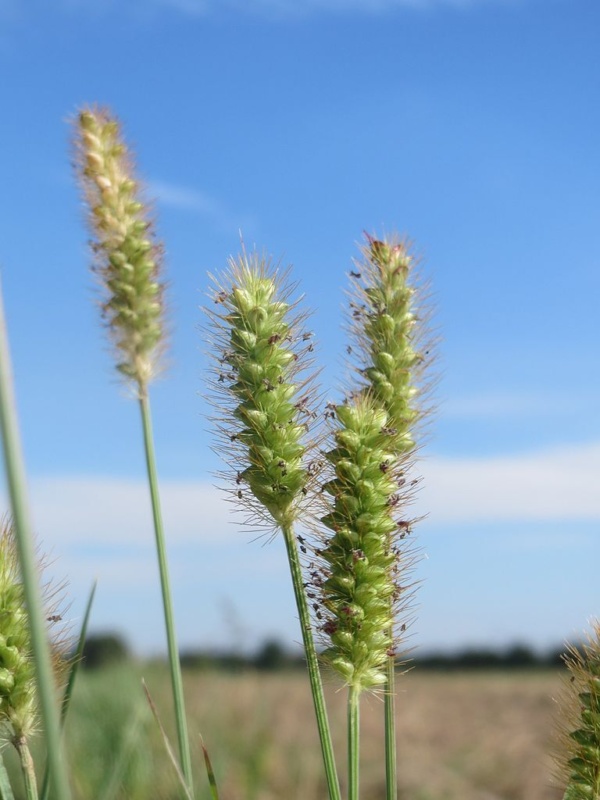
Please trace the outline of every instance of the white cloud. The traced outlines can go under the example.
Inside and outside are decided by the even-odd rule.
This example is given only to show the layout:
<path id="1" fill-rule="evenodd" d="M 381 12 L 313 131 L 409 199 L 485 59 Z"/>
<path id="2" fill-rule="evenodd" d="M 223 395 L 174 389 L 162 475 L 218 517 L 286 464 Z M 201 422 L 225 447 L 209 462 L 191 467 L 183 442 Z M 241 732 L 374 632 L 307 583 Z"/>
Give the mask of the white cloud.
<path id="1" fill-rule="evenodd" d="M 162 181 L 150 181 L 148 185 L 149 193 L 165 206 L 180 210 L 197 214 L 205 217 L 219 229 L 228 233 L 237 233 L 240 229 L 249 233 L 254 232 L 257 224 L 255 217 L 249 214 L 232 212 L 219 200 L 202 191 L 181 186 Z"/>
<path id="2" fill-rule="evenodd" d="M 488 522 L 504 520 L 571 521 L 600 520 L 600 494 L 597 489 L 597 477 L 600 473 L 600 441 L 587 444 L 556 447 L 525 454 L 498 457 L 466 458 L 434 458 L 423 461 L 424 486 L 418 501 L 419 511 L 430 511 L 431 521 L 436 523 L 453 522 Z"/>
<path id="3" fill-rule="evenodd" d="M 144 480 L 126 480 L 97 476 L 39 476 L 30 481 L 35 527 L 43 548 L 57 558 L 50 571 L 58 577 L 69 575 L 69 596 L 78 598 L 72 614 L 77 615 L 94 577 L 99 579 L 99 592 L 94 611 L 94 626 L 108 628 L 116 624 L 134 638 L 135 645 L 147 650 L 163 646 L 157 573 L 148 490 Z M 291 592 L 287 592 L 285 555 L 282 542 L 277 540 L 268 548 L 247 544 L 254 536 L 233 513 L 222 492 L 207 482 L 162 480 L 161 489 L 173 588 L 177 597 L 182 642 L 222 641 L 224 625 L 214 598 L 228 598 L 241 607 L 245 621 L 252 619 L 252 635 L 263 637 L 277 631 L 290 638 L 290 621 L 294 616 Z M 568 522 L 574 524 L 600 520 L 600 494 L 597 490 L 597 477 L 600 473 L 600 441 L 499 457 L 463 458 L 426 458 L 419 464 L 424 483 L 415 507 L 415 514 L 429 513 L 429 524 L 443 536 L 444 525 L 482 525 L 499 521 Z M 532 552 L 551 551 L 559 559 L 566 539 L 553 525 L 550 537 L 535 530 L 510 542 L 510 530 L 501 545 Z M 585 548 L 593 544 L 594 531 L 573 527 L 568 532 L 569 544 Z M 266 586 L 283 593 L 275 608 Z"/>
<path id="4" fill-rule="evenodd" d="M 182 12 L 197 16 L 204 15 L 223 7 L 252 14 L 273 18 L 298 17 L 312 15 L 321 12 L 382 14 L 398 8 L 410 8 L 418 10 L 431 10 L 444 7 L 464 8 L 501 3 L 518 2 L 518 0 L 217 0 L 164 0 L 154 0 L 156 5 L 168 6 Z"/>
<path id="5" fill-rule="evenodd" d="M 551 395 L 532 392 L 528 393 L 491 392 L 453 397 L 441 403 L 441 412 L 443 416 L 452 417 L 483 417 L 550 416 L 589 412 L 593 410 L 595 401 L 591 398 L 574 394 L 555 394 Z"/>
<path id="6" fill-rule="evenodd" d="M 401 8 L 427 11 L 445 8 L 465 9 L 489 5 L 520 3 L 524 0 L 124 0 L 59 0 L 58 7 L 66 13 L 98 13 L 102 14 L 125 10 L 144 19 L 152 16 L 158 11 L 165 9 L 191 17 L 204 17 L 223 10 L 228 10 L 269 19 L 291 19 L 313 16 L 320 13 L 347 14 L 364 14 L 379 15 Z M 20 4 L 15 0 L 0 0 L 0 18 L 11 20 L 24 10 L 35 10 L 40 0 L 25 0 Z"/>
<path id="7" fill-rule="evenodd" d="M 46 478 L 41 477 L 32 481 L 31 490 L 35 528 L 45 541 L 72 546 L 95 545 L 99 547 L 131 546 L 144 545 L 153 531 L 148 488 L 144 480 L 126 480 L 93 476 L 83 477 L 65 476 Z M 177 481 L 162 481 L 161 495 L 165 525 L 169 532 L 169 540 L 174 544 L 214 541 L 231 530 L 232 516 L 224 494 L 208 483 Z"/>
<path id="8" fill-rule="evenodd" d="M 587 444 L 557 447 L 523 454 L 498 457 L 464 458 L 436 457 L 424 459 L 418 466 L 423 478 L 423 487 L 416 497 L 415 513 L 428 514 L 432 523 L 477 523 L 507 520 L 540 521 L 551 520 L 579 521 L 600 520 L 600 494 L 596 487 L 600 471 L 600 441 Z M 152 535 L 152 523 L 147 485 L 143 480 L 127 480 L 95 476 L 36 477 L 31 484 L 35 528 L 41 538 L 51 546 L 80 549 L 89 546 L 113 550 L 120 547 L 145 547 Z M 211 547 L 231 540 L 237 531 L 242 531 L 246 541 L 254 537 L 250 530 L 244 527 L 241 516 L 232 512 L 227 495 L 208 482 L 161 481 L 163 512 L 170 545 L 178 546 L 202 543 Z"/>

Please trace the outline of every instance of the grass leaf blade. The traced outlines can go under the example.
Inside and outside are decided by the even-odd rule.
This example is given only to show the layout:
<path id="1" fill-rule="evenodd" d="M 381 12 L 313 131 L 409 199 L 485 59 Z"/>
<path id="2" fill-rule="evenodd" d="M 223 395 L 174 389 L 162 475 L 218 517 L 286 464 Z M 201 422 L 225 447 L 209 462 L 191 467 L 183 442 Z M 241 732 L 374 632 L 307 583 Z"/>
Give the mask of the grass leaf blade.
<path id="1" fill-rule="evenodd" d="M 82 659 L 92 607 L 98 582 L 94 580 L 86 606 L 78 640 L 63 698 L 61 709 L 61 723 L 63 726 L 67 715 L 74 688 L 76 679 Z"/>
<path id="2" fill-rule="evenodd" d="M 202 737 L 200 737 L 200 740 L 204 758 L 211 794 L 213 800 L 219 800 L 219 793 L 215 775 L 210 758 Z"/>

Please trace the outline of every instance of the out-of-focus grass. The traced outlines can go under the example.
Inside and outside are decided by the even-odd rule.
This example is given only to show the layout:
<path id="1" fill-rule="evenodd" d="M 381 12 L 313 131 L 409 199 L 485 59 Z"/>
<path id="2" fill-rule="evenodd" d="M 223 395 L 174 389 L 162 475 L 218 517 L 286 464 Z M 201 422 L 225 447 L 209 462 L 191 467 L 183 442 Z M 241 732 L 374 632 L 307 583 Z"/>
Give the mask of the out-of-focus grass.
<path id="1" fill-rule="evenodd" d="M 561 681 L 556 673 L 413 673 L 397 677 L 400 799 L 410 800 L 559 800 L 562 795 L 551 779 L 552 712 Z M 308 683 L 304 673 L 224 673 L 188 671 L 184 678 L 197 787 L 209 797 L 198 734 L 202 734 L 210 753 L 223 800 L 322 800 L 326 793 Z M 174 743 L 174 724 L 169 715 L 169 680 L 166 668 L 150 667 L 121 667 L 81 673 L 67 724 L 67 748 L 77 800 L 148 800 L 174 800 L 178 783 L 146 706 L 140 681 L 143 674 Z M 385 796 L 385 776 L 383 763 L 382 700 L 373 696 L 363 706 L 362 797 L 366 800 L 378 800 Z M 345 696 L 332 685 L 326 686 L 335 746 L 343 773 L 345 754 Z"/>

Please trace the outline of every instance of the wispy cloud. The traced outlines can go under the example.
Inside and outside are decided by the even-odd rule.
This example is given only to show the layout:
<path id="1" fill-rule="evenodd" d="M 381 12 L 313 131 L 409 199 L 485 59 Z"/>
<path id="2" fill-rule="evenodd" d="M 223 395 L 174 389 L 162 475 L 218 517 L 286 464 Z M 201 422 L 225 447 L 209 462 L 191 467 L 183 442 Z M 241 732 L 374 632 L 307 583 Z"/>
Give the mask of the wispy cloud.
<path id="1" fill-rule="evenodd" d="M 35 528 L 44 546 L 58 559 L 51 569 L 60 577 L 68 574 L 72 597 L 84 597 L 93 578 L 99 578 L 101 591 L 95 611 L 95 625 L 110 627 L 117 623 L 146 648 L 158 646 L 159 630 L 148 620 L 159 613 L 152 525 L 147 486 L 143 480 L 126 480 L 97 476 L 38 476 L 31 481 Z M 600 467 L 600 441 L 581 445 L 565 446 L 504 457 L 472 458 L 427 458 L 420 465 L 424 483 L 413 512 L 417 514 L 429 513 L 429 528 L 443 535 L 444 525 L 481 526 L 501 521 L 550 523 L 568 521 L 563 534 L 554 523 L 549 534 L 540 535 L 539 528 L 504 543 L 506 548 L 559 553 L 564 546 L 585 548 L 593 544 L 587 523 L 600 521 L 600 496 L 596 486 Z M 163 481 L 161 488 L 173 583 L 180 597 L 194 597 L 194 603 L 181 602 L 182 640 L 196 641 L 198 631 L 196 607 L 204 607 L 202 628 L 208 640 L 219 641 L 221 623 L 209 600 L 215 596 L 243 596 L 235 594 L 236 586 L 277 584 L 285 582 L 285 559 L 279 539 L 267 549 L 246 545 L 255 536 L 232 511 L 223 493 L 207 482 Z M 270 600 L 257 589 L 243 609 L 248 618 L 262 619 Z M 274 612 L 281 630 L 287 632 L 286 621 L 293 610 L 288 593 Z M 140 629 L 141 616 L 148 617 L 144 635 Z M 262 636 L 268 633 L 256 623 L 257 632 Z"/>
<path id="2" fill-rule="evenodd" d="M 528 392 L 488 392 L 450 398 L 441 404 L 441 411 L 444 416 L 456 418 L 457 417 L 513 417 L 571 415 L 575 413 L 591 412 L 596 407 L 594 398 L 573 394 L 555 394 Z"/>
<path id="3" fill-rule="evenodd" d="M 84 477 L 64 476 L 65 477 L 37 478 L 32 483 L 33 507 L 37 530 L 50 541 L 69 546 L 107 548 L 139 546 L 148 542 L 148 531 L 153 529 L 146 482 L 139 480 L 124 480 L 95 476 Z M 164 516 L 169 532 L 170 542 L 175 545 L 215 541 L 225 534 L 230 534 L 233 520 L 224 493 L 207 483 L 163 481 L 161 489 Z"/>
<path id="4" fill-rule="evenodd" d="M 600 441 L 582 445 L 566 446 L 503 457 L 462 458 L 440 457 L 424 459 L 420 466 L 424 488 L 419 492 L 415 508 L 416 513 L 429 513 L 431 523 L 481 523 L 508 520 L 600 521 L 600 494 L 597 490 L 597 477 L 600 472 Z M 40 536 L 59 547 L 112 549 L 142 546 L 147 543 L 151 520 L 146 483 L 142 481 L 93 476 L 83 477 L 64 476 L 48 478 L 39 477 L 31 482 L 36 526 Z M 234 514 L 225 494 L 208 482 L 164 481 L 162 487 L 164 515 L 172 546 L 202 545 L 215 546 L 244 528 L 240 516 Z M 252 538 L 250 531 L 245 529 L 244 540 Z"/>
<path id="5" fill-rule="evenodd" d="M 200 190 L 181 186 L 163 181 L 153 180 L 148 183 L 149 193 L 161 204 L 167 207 L 202 216 L 219 229 L 227 233 L 236 233 L 241 230 L 249 234 L 255 234 L 257 226 L 257 218 L 251 214 L 234 212 L 218 199 Z"/>
<path id="6" fill-rule="evenodd" d="M 516 2 L 518 0 L 154 0 L 155 4 L 169 6 L 185 13 L 196 15 L 204 15 L 221 8 L 226 8 L 266 17 L 296 17 L 307 16 L 325 12 L 342 14 L 357 13 L 378 15 L 400 8 L 410 8 L 418 10 L 432 10 L 445 7 L 463 8 L 502 3 Z"/>
<path id="7" fill-rule="evenodd" d="M 115 0 L 60 0 L 55 6 L 61 11 L 82 13 L 108 13 L 125 8 L 129 13 L 146 17 L 164 8 L 189 17 L 205 17 L 225 10 L 270 19 L 290 19 L 307 17 L 325 13 L 343 15 L 354 14 L 381 15 L 399 9 L 412 9 L 418 11 L 429 11 L 446 8 L 465 9 L 491 5 L 518 3 L 524 0 L 131 0 L 123 4 Z M 27 0 L 20 5 L 14 0 L 0 0 L 0 18 L 11 18 L 20 6 L 26 11 Z M 42 4 L 37 0 L 29 0 L 32 10 Z"/>
<path id="8" fill-rule="evenodd" d="M 432 523 L 480 523 L 505 520 L 554 521 L 600 521 L 600 495 L 597 490 L 597 476 L 600 472 L 600 441 L 584 445 L 564 446 L 518 455 L 487 458 L 433 458 L 423 462 L 424 487 L 419 498 L 419 507 L 429 512 Z"/>

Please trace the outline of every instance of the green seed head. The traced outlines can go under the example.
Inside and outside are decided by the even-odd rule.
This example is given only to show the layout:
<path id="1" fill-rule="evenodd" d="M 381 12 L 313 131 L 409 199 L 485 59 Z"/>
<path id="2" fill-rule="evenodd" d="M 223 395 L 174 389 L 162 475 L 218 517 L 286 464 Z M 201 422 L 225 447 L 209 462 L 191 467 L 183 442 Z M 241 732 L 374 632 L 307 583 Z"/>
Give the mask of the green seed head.
<path id="1" fill-rule="evenodd" d="M 289 301 L 290 290 L 281 276 L 261 257 L 244 253 L 238 260 L 231 260 L 229 271 L 215 282 L 215 310 L 210 313 L 217 362 L 214 401 L 221 414 L 217 420 L 227 461 L 234 466 L 234 493 L 249 506 L 256 517 L 278 525 L 290 524 L 297 515 L 309 476 L 305 461 L 307 428 L 314 415 L 311 409 L 312 389 L 305 375 L 312 347 L 310 335 L 300 329 L 301 320 L 294 317 L 294 305 Z"/>
<path id="2" fill-rule="evenodd" d="M 395 615 L 398 602 L 405 588 L 399 585 L 400 552 L 395 542 L 407 532 L 407 523 L 397 519 L 396 510 L 400 500 L 398 483 L 397 458 L 394 453 L 394 435 L 389 426 L 389 416 L 371 395 L 365 393 L 335 408 L 333 427 L 334 447 L 325 455 L 333 470 L 333 477 L 322 488 L 330 498 L 329 513 L 321 520 L 331 533 L 320 553 L 325 563 L 325 579 L 320 587 L 325 620 L 321 627 L 330 643 L 323 656 L 346 682 L 359 690 L 376 688 L 385 684 L 387 659 L 395 652 Z"/>
<path id="3" fill-rule="evenodd" d="M 415 445 L 415 426 L 421 414 L 417 406 L 424 355 L 419 348 L 417 292 L 411 281 L 412 260 L 405 245 L 395 239 L 381 241 L 368 236 L 363 260 L 351 274 L 356 284 L 350 308 L 352 324 L 357 381 L 351 388 L 347 400 L 331 413 L 333 445 L 326 455 L 334 476 L 322 487 L 331 498 L 329 511 L 322 520 L 330 532 L 321 551 L 325 564 L 325 582 L 319 584 L 327 618 L 321 628 L 328 640 L 327 659 L 346 681 L 360 691 L 385 684 L 387 660 L 396 653 L 399 636 L 406 626 L 397 626 L 397 615 L 409 599 L 407 575 L 415 557 L 404 541 L 411 527 L 406 508 L 414 482 L 405 477 Z"/>
<path id="4" fill-rule="evenodd" d="M 398 453 L 409 454 L 415 447 L 415 427 L 421 415 L 418 405 L 423 370 L 428 360 L 429 349 L 421 343 L 422 332 L 419 324 L 421 313 L 417 305 L 419 293 L 412 280 L 413 260 L 406 243 L 394 238 L 379 240 L 367 235 L 367 243 L 363 250 L 363 260 L 357 264 L 358 271 L 351 273 L 355 281 L 354 296 L 351 304 L 352 330 L 358 355 L 357 366 L 361 384 L 389 413 L 389 426 L 395 430 L 395 448 Z"/>
<path id="5" fill-rule="evenodd" d="M 600 622 L 596 621 L 585 645 L 580 649 L 570 648 L 564 660 L 570 677 L 566 685 L 561 709 L 560 740 L 555 756 L 558 768 L 558 777 L 566 788 L 564 797 L 568 800 L 598 800 L 600 796 Z"/>
<path id="6" fill-rule="evenodd" d="M 121 136 L 118 122 L 105 109 L 85 109 L 78 115 L 76 135 L 77 168 L 90 214 L 90 227 L 93 235 L 92 246 L 95 257 L 94 269 L 102 288 L 102 314 L 117 355 L 117 370 L 143 394 L 148 383 L 159 370 L 165 335 L 163 294 L 165 289 L 161 277 L 162 246 L 156 242 L 148 210 L 140 199 L 140 187 L 134 176 L 132 161 Z"/>
<path id="7" fill-rule="evenodd" d="M 36 682 L 29 630 L 15 540 L 11 524 L 4 518 L 0 524 L 0 740 L 16 742 L 21 739 L 27 739 L 35 731 L 37 724 Z M 58 654 L 58 646 L 55 650 L 57 668 L 62 660 Z M 49 619 L 59 621 L 59 615 L 52 614 Z"/>

